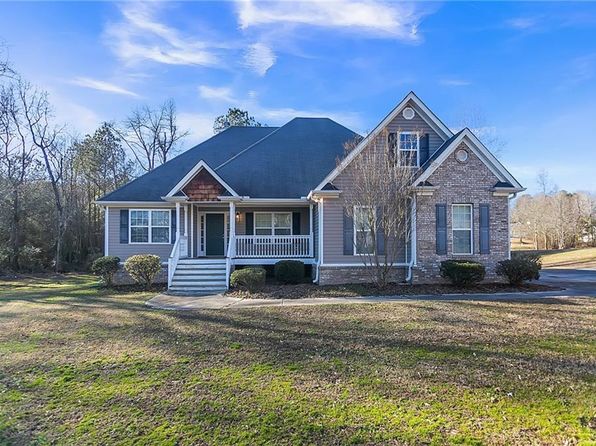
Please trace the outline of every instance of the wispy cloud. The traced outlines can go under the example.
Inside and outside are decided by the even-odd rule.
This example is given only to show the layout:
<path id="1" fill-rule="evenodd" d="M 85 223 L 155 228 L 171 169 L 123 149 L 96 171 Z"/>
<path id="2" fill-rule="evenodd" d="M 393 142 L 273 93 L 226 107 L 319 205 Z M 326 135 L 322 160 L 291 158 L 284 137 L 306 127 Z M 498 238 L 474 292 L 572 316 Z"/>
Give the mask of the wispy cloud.
<path id="1" fill-rule="evenodd" d="M 411 41 L 419 40 L 418 27 L 423 14 L 418 6 L 412 3 L 406 3 L 388 2 L 376 0 L 347 0 L 288 2 L 287 1 L 260 3 L 250 0 L 238 0 L 237 5 L 240 26 L 244 29 L 267 25 L 291 24 L 298 25 L 306 25 L 327 28 L 342 28 L 350 31 Z"/>
<path id="2" fill-rule="evenodd" d="M 139 95 L 131 91 L 119 86 L 112 83 L 100 80 L 84 77 L 78 77 L 73 79 L 68 83 L 86 88 L 92 89 L 105 92 L 123 95 L 133 97 L 140 97 Z"/>
<path id="3" fill-rule="evenodd" d="M 269 46 L 268 46 L 263 43 L 256 43 L 248 46 L 245 52 L 244 57 L 245 65 L 252 70 L 261 76 L 264 76 L 269 69 L 275 64 L 276 56 Z"/>
<path id="4" fill-rule="evenodd" d="M 471 84 L 471 82 L 467 80 L 455 78 L 444 78 L 439 80 L 439 84 L 446 86 L 455 87 L 467 86 Z"/>
<path id="5" fill-rule="evenodd" d="M 505 25 L 510 28 L 518 30 L 523 30 L 523 31 L 532 29 L 537 27 L 539 20 L 535 17 L 515 17 L 517 18 L 512 18 L 505 21 Z"/>
<path id="6" fill-rule="evenodd" d="M 592 53 L 582 56 L 578 57 L 572 60 L 569 66 L 570 70 L 570 79 L 571 83 L 579 83 L 591 80 L 596 76 L 596 53 Z"/>
<path id="7" fill-rule="evenodd" d="M 209 100 L 213 100 L 226 102 L 233 103 L 238 101 L 233 97 L 232 89 L 228 87 L 213 87 L 205 85 L 198 86 L 200 96 L 204 99 Z"/>
<path id="8" fill-rule="evenodd" d="M 162 5 L 155 3 L 141 3 L 135 2 L 121 5 L 120 9 L 123 17 L 122 21 L 109 24 L 106 30 L 106 41 L 120 59 L 129 64 L 145 61 L 150 61 L 173 65 L 189 65 L 214 66 L 219 63 L 219 58 L 216 52 L 217 45 L 211 44 L 186 35 L 162 22 L 158 17 L 165 16 Z"/>
<path id="9" fill-rule="evenodd" d="M 198 90 L 201 98 L 220 108 L 222 103 L 231 104 L 242 109 L 248 110 L 258 121 L 271 125 L 281 125 L 296 117 L 327 117 L 336 121 L 341 124 L 361 132 L 363 128 L 361 115 L 355 112 L 331 110 L 307 109 L 301 109 L 290 107 L 269 107 L 262 105 L 258 99 L 258 95 L 253 91 L 249 91 L 247 97 L 240 97 L 236 95 L 230 87 L 212 87 L 205 85 L 201 85 Z"/>

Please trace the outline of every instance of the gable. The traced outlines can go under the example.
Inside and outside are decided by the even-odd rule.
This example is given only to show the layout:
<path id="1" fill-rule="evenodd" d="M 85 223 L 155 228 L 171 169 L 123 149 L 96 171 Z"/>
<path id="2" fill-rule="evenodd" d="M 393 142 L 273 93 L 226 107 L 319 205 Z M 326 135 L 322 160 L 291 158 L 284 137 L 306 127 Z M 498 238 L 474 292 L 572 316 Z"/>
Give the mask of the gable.
<path id="1" fill-rule="evenodd" d="M 212 175 L 206 170 L 206 169 L 202 169 L 182 188 L 182 192 L 187 196 L 190 201 L 218 201 L 218 197 L 224 195 L 229 195 L 229 194 L 225 187 Z"/>

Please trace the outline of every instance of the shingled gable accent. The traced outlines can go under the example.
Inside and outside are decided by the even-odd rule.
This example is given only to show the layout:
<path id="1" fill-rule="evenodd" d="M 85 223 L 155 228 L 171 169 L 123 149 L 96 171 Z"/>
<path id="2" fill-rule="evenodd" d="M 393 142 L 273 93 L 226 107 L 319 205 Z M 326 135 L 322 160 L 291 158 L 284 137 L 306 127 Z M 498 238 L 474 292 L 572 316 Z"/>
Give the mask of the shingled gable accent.
<path id="1" fill-rule="evenodd" d="M 166 198 L 175 196 L 181 191 L 192 201 L 216 201 L 218 196 L 226 195 L 239 196 L 217 173 L 202 160 L 182 179 L 167 195 Z"/>

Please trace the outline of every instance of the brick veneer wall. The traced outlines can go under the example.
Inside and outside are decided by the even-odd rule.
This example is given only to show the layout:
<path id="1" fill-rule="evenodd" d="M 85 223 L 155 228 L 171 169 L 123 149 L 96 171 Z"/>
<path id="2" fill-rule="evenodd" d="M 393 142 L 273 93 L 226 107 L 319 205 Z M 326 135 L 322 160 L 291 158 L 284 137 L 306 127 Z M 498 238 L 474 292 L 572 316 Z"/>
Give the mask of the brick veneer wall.
<path id="1" fill-rule="evenodd" d="M 193 201 L 217 201 L 217 197 L 225 194 L 226 190 L 209 172 L 203 169 L 183 188 L 183 192 Z"/>
<path id="2" fill-rule="evenodd" d="M 432 196 L 417 196 L 417 266 L 414 270 L 413 281 L 418 283 L 439 282 L 443 281 L 439 273 L 440 262 L 447 259 L 469 259 L 483 263 L 487 269 L 486 280 L 498 280 L 495 271 L 496 263 L 509 257 L 509 236 L 508 197 L 494 197 L 490 190 L 498 180 L 490 170 L 463 142 L 460 147 L 468 150 L 469 158 L 466 163 L 459 163 L 452 153 L 431 176 L 428 181 L 438 188 Z M 452 255 L 453 246 L 451 208 L 451 204 L 473 204 L 473 255 Z M 435 204 L 447 204 L 447 255 L 436 255 L 436 235 Z M 479 204 L 489 204 L 490 208 L 489 232 L 490 236 L 490 254 L 479 254 Z"/>
<path id="3" fill-rule="evenodd" d="M 364 266 L 360 267 L 356 266 L 344 267 L 321 266 L 319 270 L 319 285 L 331 285 L 357 283 L 369 283 L 373 282 L 372 277 L 373 271 L 369 270 L 366 270 Z M 403 282 L 406 276 L 406 268 L 402 267 L 395 267 L 390 282 Z"/>

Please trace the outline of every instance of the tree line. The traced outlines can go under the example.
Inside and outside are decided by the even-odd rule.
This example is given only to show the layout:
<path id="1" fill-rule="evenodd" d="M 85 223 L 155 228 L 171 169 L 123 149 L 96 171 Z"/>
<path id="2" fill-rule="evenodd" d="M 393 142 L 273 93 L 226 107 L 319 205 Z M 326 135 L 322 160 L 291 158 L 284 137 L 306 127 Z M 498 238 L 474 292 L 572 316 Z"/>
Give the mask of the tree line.
<path id="1" fill-rule="evenodd" d="M 526 194 L 521 196 L 516 200 L 512 212 L 512 226 L 514 238 L 518 238 L 520 243 L 529 243 L 529 247 L 536 250 L 561 249 L 589 246 L 596 246 L 596 194 L 587 192 L 569 192 L 562 190 L 552 183 L 547 173 L 543 171 L 538 176 L 537 180 L 540 187 L 540 192 L 534 195 Z"/>
<path id="2" fill-rule="evenodd" d="M 0 51 L 0 271 L 31 271 L 49 269 L 61 271 L 85 268 L 103 252 L 103 210 L 93 203 L 102 196 L 166 162 L 177 152 L 188 131 L 178 128 L 175 102 L 170 99 L 155 107 L 144 105 L 132 110 L 123 121 L 102 122 L 94 132 L 81 137 L 69 126 L 57 121 L 47 92 L 29 82 L 11 67 Z M 214 134 L 232 125 L 261 125 L 246 112 L 238 109 L 231 109 L 214 121 Z"/>

